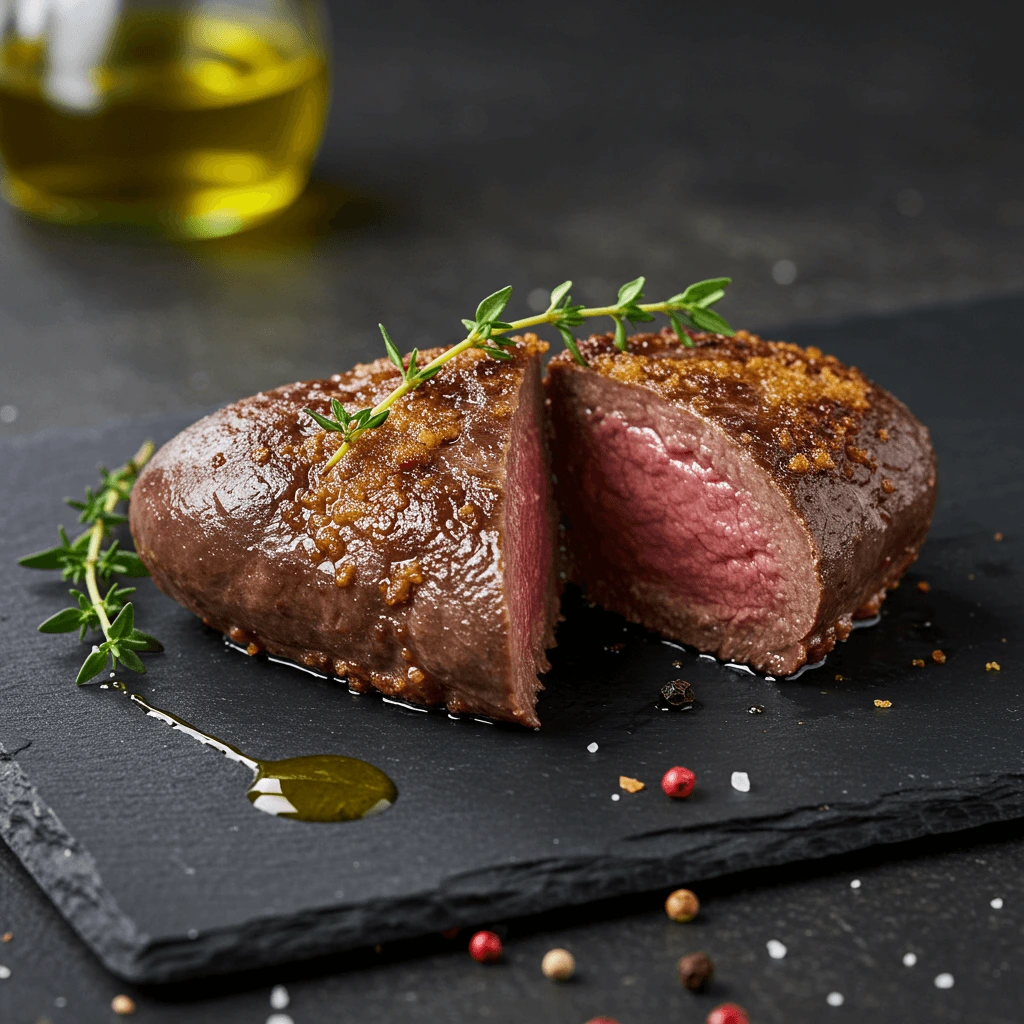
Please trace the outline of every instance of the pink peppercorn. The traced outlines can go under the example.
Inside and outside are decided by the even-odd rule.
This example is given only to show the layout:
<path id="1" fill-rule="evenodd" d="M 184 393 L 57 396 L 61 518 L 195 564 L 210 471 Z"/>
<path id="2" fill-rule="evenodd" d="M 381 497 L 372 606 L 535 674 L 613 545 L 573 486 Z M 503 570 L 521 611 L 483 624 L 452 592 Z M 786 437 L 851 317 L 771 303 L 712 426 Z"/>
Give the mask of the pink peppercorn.
<path id="1" fill-rule="evenodd" d="M 619 1022 L 612 1018 L 601 1016 L 603 1017 L 598 1017 L 592 1018 L 585 1023 L 587 1024 L 619 1024 Z"/>
<path id="2" fill-rule="evenodd" d="M 495 933 L 482 930 L 474 934 L 469 943 L 468 949 L 472 958 L 481 963 L 493 963 L 499 961 L 502 955 L 502 941 Z"/>
<path id="3" fill-rule="evenodd" d="M 750 1024 L 749 1018 L 745 1010 L 736 1004 L 726 1003 L 715 1007 L 709 1014 L 706 1020 L 706 1024 Z"/>
<path id="4" fill-rule="evenodd" d="M 688 797 L 694 788 L 695 780 L 695 775 L 690 769 L 680 766 L 676 766 L 669 769 L 662 777 L 661 784 L 663 791 L 671 798 L 680 799 Z"/>

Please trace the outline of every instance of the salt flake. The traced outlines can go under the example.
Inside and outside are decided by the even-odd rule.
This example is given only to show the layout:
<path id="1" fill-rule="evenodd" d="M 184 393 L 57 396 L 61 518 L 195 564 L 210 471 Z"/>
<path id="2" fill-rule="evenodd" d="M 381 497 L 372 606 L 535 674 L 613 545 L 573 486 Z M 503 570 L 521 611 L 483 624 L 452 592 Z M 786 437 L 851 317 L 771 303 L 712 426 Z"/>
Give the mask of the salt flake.
<path id="1" fill-rule="evenodd" d="M 748 773 L 739 771 L 734 771 L 731 776 L 731 784 L 734 789 L 740 792 L 750 792 L 751 785 Z"/>

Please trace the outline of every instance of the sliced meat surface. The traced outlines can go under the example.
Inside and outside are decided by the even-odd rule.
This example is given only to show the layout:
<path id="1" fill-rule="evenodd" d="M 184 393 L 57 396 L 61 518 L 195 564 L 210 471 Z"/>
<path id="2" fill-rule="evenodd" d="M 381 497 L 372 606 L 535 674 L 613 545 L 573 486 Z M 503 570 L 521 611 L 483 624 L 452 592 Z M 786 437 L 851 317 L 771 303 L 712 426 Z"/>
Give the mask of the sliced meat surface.
<path id="1" fill-rule="evenodd" d="M 236 402 L 189 427 L 157 452 L 134 487 L 129 515 L 137 550 L 160 588 L 234 641 L 346 678 L 355 690 L 375 689 L 412 702 L 445 705 L 453 712 L 472 712 L 536 727 L 535 705 L 558 610 L 558 591 L 553 566 L 555 531 L 539 363 L 547 345 L 532 336 L 519 340 L 508 363 L 472 350 L 453 359 L 430 382 L 395 404 L 385 425 L 360 437 L 333 470 L 322 469 L 340 444 L 340 435 L 324 431 L 301 411 L 306 406 L 329 417 L 331 398 L 341 399 L 350 413 L 381 401 L 399 382 L 397 369 L 384 359 L 323 380 L 292 384 Z M 440 353 L 423 353 L 421 366 Z"/>
<path id="2" fill-rule="evenodd" d="M 565 517 L 570 574 L 600 604 L 671 638 L 776 675 L 790 674 L 809 659 L 816 662 L 850 633 L 854 619 L 876 615 L 887 592 L 913 562 L 930 526 L 936 491 L 936 463 L 928 432 L 902 403 L 854 369 L 821 352 L 738 332 L 736 336 L 694 335 L 688 348 L 669 330 L 631 337 L 625 353 L 615 348 L 610 336 L 594 336 L 579 345 L 588 365 L 582 368 L 563 352 L 550 361 L 546 384 L 552 431 L 557 500 Z"/>

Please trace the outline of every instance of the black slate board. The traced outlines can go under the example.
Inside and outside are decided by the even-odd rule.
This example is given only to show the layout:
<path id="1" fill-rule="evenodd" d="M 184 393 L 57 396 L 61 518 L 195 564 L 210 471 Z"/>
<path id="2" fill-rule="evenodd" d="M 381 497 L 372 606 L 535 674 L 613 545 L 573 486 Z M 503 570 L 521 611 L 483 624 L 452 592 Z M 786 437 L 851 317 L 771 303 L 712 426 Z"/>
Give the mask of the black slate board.
<path id="1" fill-rule="evenodd" d="M 392 811 L 356 824 L 318 825 L 275 819 L 254 811 L 245 799 L 247 771 L 143 715 L 115 692 L 70 683 L 83 652 L 68 638 L 41 637 L 33 627 L 60 605 L 64 588 L 49 575 L 8 567 L 0 598 L 5 654 L 0 691 L 0 833 L 104 964 L 127 979 L 158 981 L 224 972 L 678 883 L 1024 815 L 1024 763 L 1021 759 L 1022 426 L 1016 393 L 1023 363 L 1013 333 L 994 334 L 965 360 L 971 316 L 954 309 L 872 326 L 858 324 L 790 333 L 855 362 L 903 397 L 932 428 L 940 458 L 941 500 L 931 538 L 907 582 L 891 596 L 880 625 L 856 632 L 822 667 L 794 681 L 767 682 L 679 651 L 568 594 L 538 733 L 404 709 L 289 668 L 243 657 L 145 582 L 138 595 L 139 620 L 168 645 L 145 678 L 128 678 L 149 700 L 260 757 L 333 752 L 368 758 L 393 776 L 402 795 Z M 102 430 L 8 442 L 0 447 L 5 528 L 0 539 L 0 565 L 51 543 L 56 521 L 72 522 L 59 501 L 92 482 L 93 463 L 117 464 L 147 435 L 162 441 L 187 421 L 179 417 L 118 423 Z M 698 790 L 688 802 L 668 801 L 657 787 L 662 770 L 680 762 L 698 772 Z M 699 707 L 683 714 L 656 710 L 659 687 L 680 674 L 696 687 Z M 632 796 L 617 789 L 620 773 L 646 780 L 646 791 Z M 748 795 L 731 790 L 730 772 L 747 770 L 754 786 Z M 936 647 L 948 654 L 946 665 L 910 666 Z M 877 710 L 874 698 L 891 699 L 892 709 Z M 926 595 L 912 585 L 921 578 L 932 584 Z"/>

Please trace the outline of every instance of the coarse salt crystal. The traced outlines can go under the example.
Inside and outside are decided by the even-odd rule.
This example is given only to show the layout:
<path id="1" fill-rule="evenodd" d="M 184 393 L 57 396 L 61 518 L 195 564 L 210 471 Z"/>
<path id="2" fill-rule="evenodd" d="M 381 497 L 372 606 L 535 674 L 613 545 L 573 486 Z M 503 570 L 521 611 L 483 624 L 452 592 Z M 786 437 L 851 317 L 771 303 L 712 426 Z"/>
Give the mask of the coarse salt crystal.
<path id="1" fill-rule="evenodd" d="M 620 795 L 616 793 L 611 796 L 612 801 L 619 801 L 620 799 Z"/>
<path id="2" fill-rule="evenodd" d="M 917 962 L 917 955 L 912 952 L 907 952 L 902 959 L 902 963 L 907 967 L 913 967 Z"/>
<path id="3" fill-rule="evenodd" d="M 0 979 L 5 980 L 11 977 L 11 969 L 5 965 L 0 964 Z"/>
<path id="4" fill-rule="evenodd" d="M 850 882 L 850 888 L 855 890 L 860 888 L 862 884 L 861 880 L 855 879 Z"/>
<path id="5" fill-rule="evenodd" d="M 828 993 L 826 1000 L 827 1004 L 832 1007 L 839 1007 L 843 1005 L 845 1001 L 843 994 L 836 991 Z"/>
<path id="6" fill-rule="evenodd" d="M 990 902 L 990 907 L 997 910 L 1002 909 L 1004 905 L 1003 899 L 999 897 L 995 897 Z"/>
<path id="7" fill-rule="evenodd" d="M 592 753 L 596 753 L 599 749 L 599 745 L 595 742 L 591 742 L 587 747 L 588 752 Z"/>
<path id="8" fill-rule="evenodd" d="M 286 988 L 282 985 L 277 985 L 273 987 L 270 996 L 270 1004 L 273 1009 L 278 1010 L 286 1009 L 290 1002 L 290 997 Z"/>
<path id="9" fill-rule="evenodd" d="M 787 948 L 780 940 L 772 939 L 767 942 L 766 946 L 770 957 L 777 960 L 783 959 L 787 953 Z"/>
<path id="10" fill-rule="evenodd" d="M 734 789 L 740 792 L 750 792 L 751 785 L 748 773 L 740 771 L 734 771 L 731 776 L 731 784 Z"/>
<path id="11" fill-rule="evenodd" d="M 285 1013 L 275 1013 L 267 1017 L 266 1024 L 294 1024 L 293 1018 L 289 1015 Z"/>
<path id="12" fill-rule="evenodd" d="M 952 974 L 947 972 L 943 972 L 936 976 L 934 980 L 935 986 L 940 989 L 949 989 L 953 987 L 954 983 L 954 978 Z"/>

